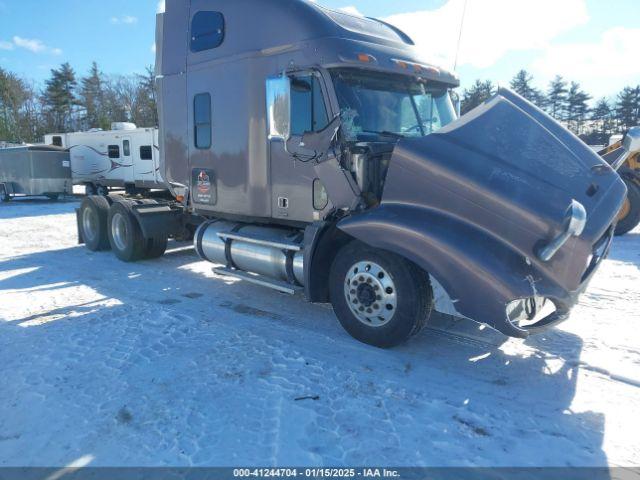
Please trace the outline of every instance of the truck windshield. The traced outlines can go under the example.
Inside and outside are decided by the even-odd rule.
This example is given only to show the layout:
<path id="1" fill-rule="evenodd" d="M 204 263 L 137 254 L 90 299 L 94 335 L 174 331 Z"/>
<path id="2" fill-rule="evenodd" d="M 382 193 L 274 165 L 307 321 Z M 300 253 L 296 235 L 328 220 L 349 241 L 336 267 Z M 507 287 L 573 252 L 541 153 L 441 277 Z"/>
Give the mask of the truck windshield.
<path id="1" fill-rule="evenodd" d="M 340 107 L 344 134 L 351 139 L 356 140 L 364 134 L 376 134 L 381 136 L 418 137 L 429 135 L 455 120 L 456 114 L 446 85 L 426 82 L 402 75 L 341 69 L 331 71 L 336 93 Z"/>

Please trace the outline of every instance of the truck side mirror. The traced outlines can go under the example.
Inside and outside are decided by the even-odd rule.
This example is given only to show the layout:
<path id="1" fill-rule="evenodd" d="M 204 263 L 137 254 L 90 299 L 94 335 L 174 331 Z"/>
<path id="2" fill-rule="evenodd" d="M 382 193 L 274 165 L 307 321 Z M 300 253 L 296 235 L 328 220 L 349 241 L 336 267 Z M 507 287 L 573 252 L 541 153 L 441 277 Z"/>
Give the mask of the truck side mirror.
<path id="1" fill-rule="evenodd" d="M 291 138 L 291 80 L 287 75 L 277 77 L 269 78 L 266 83 L 267 109 L 269 133 L 269 139 L 280 139 L 286 142 Z"/>

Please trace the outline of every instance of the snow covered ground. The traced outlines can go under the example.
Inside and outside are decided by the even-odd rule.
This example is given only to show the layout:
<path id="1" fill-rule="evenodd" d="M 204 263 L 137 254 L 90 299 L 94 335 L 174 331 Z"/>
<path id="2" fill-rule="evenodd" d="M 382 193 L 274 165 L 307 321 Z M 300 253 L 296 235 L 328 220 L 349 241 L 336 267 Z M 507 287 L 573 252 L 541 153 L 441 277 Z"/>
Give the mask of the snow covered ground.
<path id="1" fill-rule="evenodd" d="M 175 245 L 163 259 L 130 265 L 119 262 L 111 253 L 92 253 L 76 244 L 74 202 L 52 203 L 32 200 L 0 205 L 0 466 L 59 466 L 77 462 L 94 466 L 331 465 L 454 466 L 638 466 L 640 462 L 640 312 L 640 230 L 616 240 L 610 259 L 606 261 L 569 321 L 557 329 L 524 341 L 509 339 L 465 321 L 453 322 L 442 319 L 406 346 L 386 351 L 356 343 L 342 330 L 329 307 L 310 305 L 299 299 L 216 276 L 186 245 Z"/>

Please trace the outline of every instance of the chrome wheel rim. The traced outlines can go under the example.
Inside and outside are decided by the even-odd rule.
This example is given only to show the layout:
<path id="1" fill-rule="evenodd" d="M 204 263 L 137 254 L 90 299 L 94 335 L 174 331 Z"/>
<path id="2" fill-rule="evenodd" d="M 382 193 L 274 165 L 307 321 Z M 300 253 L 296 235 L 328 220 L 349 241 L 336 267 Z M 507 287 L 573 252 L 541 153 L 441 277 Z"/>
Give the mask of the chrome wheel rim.
<path id="1" fill-rule="evenodd" d="M 97 231 L 98 221 L 96 213 L 93 209 L 89 208 L 85 208 L 82 215 L 82 224 L 86 240 L 93 241 L 98 235 Z"/>
<path id="2" fill-rule="evenodd" d="M 381 327 L 389 323 L 394 316 L 397 309 L 397 291 L 392 278 L 386 270 L 374 262 L 361 261 L 355 264 L 349 269 L 345 278 L 344 289 L 345 298 L 351 311 L 360 322 L 370 327 Z"/>
<path id="3" fill-rule="evenodd" d="M 112 237 L 116 246 L 118 250 L 125 250 L 127 246 L 127 225 L 124 216 L 120 213 L 115 213 L 112 218 L 111 229 Z"/>

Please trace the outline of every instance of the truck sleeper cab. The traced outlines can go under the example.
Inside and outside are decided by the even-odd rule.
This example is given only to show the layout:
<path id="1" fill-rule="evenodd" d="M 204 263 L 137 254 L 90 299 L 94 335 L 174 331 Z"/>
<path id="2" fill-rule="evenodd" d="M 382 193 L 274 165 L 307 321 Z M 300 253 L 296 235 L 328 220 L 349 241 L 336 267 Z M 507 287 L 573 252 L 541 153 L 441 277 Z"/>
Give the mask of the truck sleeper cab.
<path id="1" fill-rule="evenodd" d="M 176 201 L 107 199 L 96 207 L 89 198 L 78 213 L 80 235 L 92 238 L 90 248 L 111 248 L 127 262 L 164 251 L 167 236 L 186 237 L 190 231 L 199 257 L 220 265 L 214 271 L 288 293 L 302 292 L 310 302 L 331 302 L 343 327 L 358 340 L 381 347 L 397 345 L 422 330 L 434 306 L 434 287 L 443 287 L 450 301 L 439 307 L 493 327 L 507 335 L 521 337 L 564 320 L 607 252 L 626 190 L 618 175 L 574 136 L 527 101 L 506 90 L 459 119 L 453 90 L 460 84 L 456 76 L 421 59 L 408 35 L 383 22 L 332 11 L 305 0 L 190 0 L 169 0 L 157 20 L 157 79 L 159 100 L 161 173 Z"/>

